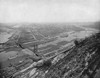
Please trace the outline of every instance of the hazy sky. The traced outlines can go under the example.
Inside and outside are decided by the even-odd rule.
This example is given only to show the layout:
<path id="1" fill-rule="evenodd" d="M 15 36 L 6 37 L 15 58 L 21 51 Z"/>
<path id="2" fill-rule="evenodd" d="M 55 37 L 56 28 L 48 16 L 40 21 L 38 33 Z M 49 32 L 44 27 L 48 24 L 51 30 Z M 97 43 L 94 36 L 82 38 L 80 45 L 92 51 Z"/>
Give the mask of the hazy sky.
<path id="1" fill-rule="evenodd" d="M 6 23 L 11 22 L 11 23 L 14 22 L 14 23 L 19 22 L 17 23 L 22 22 L 34 22 L 38 23 L 45 22 L 81 22 L 96 21 L 100 19 L 100 0 L 0 0 L 0 22 Z"/>

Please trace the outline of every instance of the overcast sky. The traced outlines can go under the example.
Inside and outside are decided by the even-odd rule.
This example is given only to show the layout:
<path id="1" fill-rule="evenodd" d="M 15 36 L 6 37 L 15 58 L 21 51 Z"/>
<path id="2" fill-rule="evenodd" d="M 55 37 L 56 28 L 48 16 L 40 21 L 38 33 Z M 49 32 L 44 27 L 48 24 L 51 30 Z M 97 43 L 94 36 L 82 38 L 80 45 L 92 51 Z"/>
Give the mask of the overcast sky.
<path id="1" fill-rule="evenodd" d="M 28 22 L 37 22 L 35 23 L 47 22 L 51 23 L 52 22 L 83 22 L 98 21 L 100 18 L 100 0 L 0 0 L 0 22 L 7 23 L 11 23 Z"/>

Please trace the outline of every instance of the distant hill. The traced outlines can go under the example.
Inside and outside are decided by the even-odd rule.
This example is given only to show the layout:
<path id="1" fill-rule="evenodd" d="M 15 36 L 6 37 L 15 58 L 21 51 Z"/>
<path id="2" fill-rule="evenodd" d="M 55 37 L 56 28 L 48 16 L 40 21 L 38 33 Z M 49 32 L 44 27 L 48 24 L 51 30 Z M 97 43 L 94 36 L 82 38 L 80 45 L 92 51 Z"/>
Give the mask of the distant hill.
<path id="1" fill-rule="evenodd" d="M 7 32 L 14 31 L 18 28 L 14 27 L 21 24 L 11 23 L 0 23 L 0 32 Z"/>
<path id="2" fill-rule="evenodd" d="M 93 23 L 88 22 L 90 23 L 85 23 L 81 24 L 80 22 L 80 26 L 81 25 L 84 27 L 97 29 L 100 30 L 100 22 L 91 22 Z"/>

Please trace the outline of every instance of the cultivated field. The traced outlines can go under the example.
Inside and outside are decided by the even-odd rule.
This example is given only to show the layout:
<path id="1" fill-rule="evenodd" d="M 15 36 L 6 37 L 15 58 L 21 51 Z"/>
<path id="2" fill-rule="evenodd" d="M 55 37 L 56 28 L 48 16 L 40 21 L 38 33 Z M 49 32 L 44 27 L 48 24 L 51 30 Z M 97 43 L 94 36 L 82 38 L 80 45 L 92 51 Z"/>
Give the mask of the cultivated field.
<path id="1" fill-rule="evenodd" d="M 29 66 L 33 63 L 39 61 L 41 59 L 46 60 L 53 57 L 58 56 L 62 53 L 65 52 L 69 54 L 71 52 L 71 48 L 73 51 L 73 47 L 75 47 L 75 45 L 74 41 L 77 39 L 82 39 L 91 35 L 95 32 L 93 30 L 89 30 L 83 27 L 79 27 L 75 25 L 59 24 L 45 24 L 39 25 L 41 24 L 34 25 L 36 24 L 29 24 L 31 25 L 24 26 L 24 25 L 16 27 L 18 28 L 13 28 L 11 32 L 12 32 L 12 35 L 8 37 L 7 36 L 7 41 L 3 43 L 1 43 L 0 50 L 1 53 L 0 54 L 1 57 L 0 58 L 1 69 L 9 71 L 13 71 L 9 68 L 13 68 L 14 72 L 19 72 L 17 71 L 23 70 Z M 35 47 L 36 45 L 36 49 L 34 49 Z M 4 66 L 4 69 L 3 68 L 2 66 Z M 75 55 L 73 54 L 72 54 L 73 56 Z M 5 59 L 5 60 L 2 59 L 6 58 Z M 61 56 L 60 58 L 62 58 Z M 14 53 L 11 53 L 12 52 Z"/>
<path id="2" fill-rule="evenodd" d="M 35 26 L 31 27 L 33 26 L 26 28 L 27 27 L 22 27 L 18 28 L 15 32 L 9 39 L 7 43 L 9 44 L 17 42 L 19 43 L 25 48 L 33 49 L 35 44 L 36 45 L 38 46 L 38 51 L 36 51 L 40 54 L 46 54 L 54 52 L 56 53 L 57 51 L 64 50 L 67 48 L 62 46 L 66 46 L 70 44 L 67 43 L 71 43 L 73 39 L 71 41 L 67 39 L 67 38 L 69 34 L 66 34 L 72 31 L 77 32 L 83 31 L 84 29 L 79 27 L 73 26 L 64 26 L 66 25 L 58 26 L 50 25 L 52 26 L 47 26 L 43 25 L 45 26 L 41 26 L 33 27 Z M 14 51 L 14 47 L 12 47 L 13 49 Z M 14 45 L 15 44 L 11 45 L 14 46 Z"/>

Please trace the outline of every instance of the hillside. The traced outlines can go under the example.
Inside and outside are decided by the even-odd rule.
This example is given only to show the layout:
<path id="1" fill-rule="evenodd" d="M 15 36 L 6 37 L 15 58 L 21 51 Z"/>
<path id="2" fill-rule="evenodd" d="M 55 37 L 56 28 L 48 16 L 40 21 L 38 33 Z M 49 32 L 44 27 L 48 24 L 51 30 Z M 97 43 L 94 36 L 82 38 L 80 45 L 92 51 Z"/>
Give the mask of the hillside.
<path id="1" fill-rule="evenodd" d="M 82 24 L 50 24 L 17 24 L 12 27 L 1 27 L 4 28 L 12 30 L 9 32 L 3 32 L 2 34 L 6 33 L 11 34 L 10 36 L 6 37 L 4 35 L 1 35 L 2 40 L 0 44 L 0 74 L 1 78 L 46 78 L 96 78 L 94 77 L 98 75 L 95 75 L 99 68 L 100 60 L 99 61 L 100 55 L 99 57 L 100 39 L 100 34 L 99 30 L 94 27 L 88 27 L 91 24 L 83 24 L 85 25 L 87 25 L 87 27 L 82 26 L 84 25 Z M 3 40 L 5 39 L 3 38 L 7 39 L 8 40 Z"/>
<path id="2" fill-rule="evenodd" d="M 67 51 L 65 51 L 59 55 L 58 55 L 54 58 L 44 61 L 37 62 L 35 65 L 35 63 L 30 67 L 27 69 L 19 72 L 19 74 L 17 74 L 16 73 L 15 78 L 96 78 L 96 73 L 99 73 L 96 71 L 100 69 L 100 52 L 99 54 L 100 48 L 100 33 L 99 33 L 97 34 L 96 34 L 81 41 L 79 41 L 78 45 L 75 46 L 71 49 Z M 20 76 L 18 76 L 22 74 L 20 73 L 24 73 L 24 75 Z"/>

